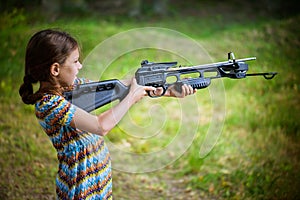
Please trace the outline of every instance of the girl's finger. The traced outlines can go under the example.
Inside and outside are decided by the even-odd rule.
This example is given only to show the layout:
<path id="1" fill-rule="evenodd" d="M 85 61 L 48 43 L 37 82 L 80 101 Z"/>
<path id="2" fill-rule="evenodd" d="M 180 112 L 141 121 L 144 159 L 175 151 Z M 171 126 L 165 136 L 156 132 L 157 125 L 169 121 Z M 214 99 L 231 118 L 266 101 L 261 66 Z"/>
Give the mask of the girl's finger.
<path id="1" fill-rule="evenodd" d="M 147 91 L 154 91 L 155 93 L 156 89 L 157 88 L 150 86 L 144 86 L 144 90 Z"/>
<path id="2" fill-rule="evenodd" d="M 189 84 L 188 88 L 189 86 L 189 93 L 190 95 L 194 93 L 194 90 Z"/>

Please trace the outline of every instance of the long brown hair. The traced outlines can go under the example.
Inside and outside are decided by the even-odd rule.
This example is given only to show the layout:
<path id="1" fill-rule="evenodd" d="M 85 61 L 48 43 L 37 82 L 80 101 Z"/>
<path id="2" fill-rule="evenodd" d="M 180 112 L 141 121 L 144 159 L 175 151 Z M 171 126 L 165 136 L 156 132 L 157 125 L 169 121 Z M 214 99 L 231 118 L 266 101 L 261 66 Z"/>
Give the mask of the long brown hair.
<path id="1" fill-rule="evenodd" d="M 56 62 L 60 64 L 63 64 L 72 51 L 79 47 L 77 41 L 67 33 L 62 31 L 54 30 L 50 29 L 46 29 L 38 32 L 33 35 L 29 41 L 26 49 L 25 62 L 25 74 L 23 80 L 23 84 L 20 86 L 19 93 L 22 98 L 22 101 L 26 104 L 33 104 L 43 96 L 40 90 L 34 93 L 33 88 L 33 84 L 37 83 L 41 81 L 46 81 L 51 82 L 50 69 L 51 65 Z"/>

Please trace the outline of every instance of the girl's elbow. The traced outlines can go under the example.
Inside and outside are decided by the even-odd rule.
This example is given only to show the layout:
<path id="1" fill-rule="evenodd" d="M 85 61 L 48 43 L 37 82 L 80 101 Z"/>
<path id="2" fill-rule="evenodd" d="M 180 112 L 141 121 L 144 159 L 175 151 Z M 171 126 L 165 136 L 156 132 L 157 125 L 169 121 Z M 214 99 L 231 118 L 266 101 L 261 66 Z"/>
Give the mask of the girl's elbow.
<path id="1" fill-rule="evenodd" d="M 98 124 L 99 134 L 103 136 L 104 136 L 110 132 L 115 126 L 114 120 L 108 120 L 104 114 L 103 113 L 98 116 Z"/>
<path id="2" fill-rule="evenodd" d="M 105 136 L 108 132 L 108 131 L 104 129 L 99 125 L 96 127 L 95 126 L 91 132 L 98 135 L 103 136 Z"/>
<path id="3" fill-rule="evenodd" d="M 105 124 L 101 123 L 99 123 L 98 126 L 96 133 L 99 135 L 104 136 L 108 134 L 112 128 L 111 128 Z"/>
<path id="4" fill-rule="evenodd" d="M 110 129 L 101 128 L 98 132 L 99 135 L 104 136 L 108 134 L 110 130 Z"/>

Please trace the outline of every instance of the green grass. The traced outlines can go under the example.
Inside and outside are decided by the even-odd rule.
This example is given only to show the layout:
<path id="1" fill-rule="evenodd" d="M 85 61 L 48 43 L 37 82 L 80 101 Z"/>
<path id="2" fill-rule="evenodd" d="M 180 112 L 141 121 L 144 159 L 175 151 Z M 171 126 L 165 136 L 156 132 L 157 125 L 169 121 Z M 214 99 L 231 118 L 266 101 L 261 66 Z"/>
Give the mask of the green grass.
<path id="1" fill-rule="evenodd" d="M 133 28 L 150 26 L 169 28 L 183 33 L 192 38 L 205 48 L 214 61 L 225 61 L 227 51 L 234 51 L 237 58 L 257 56 L 257 60 L 249 62 L 250 68 L 249 72 L 275 71 L 279 73 L 274 79 L 267 81 L 260 77 L 253 77 L 242 80 L 224 80 L 226 117 L 222 129 L 222 133 L 212 151 L 204 158 L 199 158 L 199 150 L 209 127 L 213 107 L 208 89 L 198 90 L 196 98 L 201 114 L 193 143 L 181 157 L 166 167 L 156 172 L 141 174 L 128 174 L 115 171 L 114 185 L 116 198 L 151 199 L 151 198 L 174 199 L 179 198 L 183 193 L 191 198 L 244 199 L 296 199 L 300 197 L 298 189 L 300 185 L 299 160 L 299 150 L 299 117 L 300 110 L 299 97 L 300 81 L 299 58 L 300 53 L 299 16 L 278 20 L 272 18 L 256 19 L 252 21 L 245 16 L 239 20 L 228 21 L 228 17 L 221 15 L 199 19 L 197 16 L 184 18 L 175 15 L 176 21 L 168 17 L 160 20 L 138 21 L 130 19 L 117 20 L 92 18 L 74 19 L 63 18 L 50 24 L 22 12 L 16 12 L 13 19 L 10 14 L 3 14 L 0 36 L 0 93 L 0 108 L 1 112 L 0 121 L 0 199 L 53 199 L 55 192 L 55 177 L 57 169 L 56 154 L 48 138 L 38 125 L 33 108 L 22 104 L 18 95 L 18 88 L 23 78 L 25 46 L 29 38 L 35 31 L 48 27 L 60 27 L 74 35 L 83 47 L 83 60 L 96 45 L 113 35 Z M 126 150 L 138 153 L 154 152 L 167 146 L 176 134 L 180 127 L 185 126 L 188 131 L 189 123 L 181 124 L 181 113 L 176 100 L 147 98 L 131 109 L 129 117 L 133 118 L 141 130 L 151 130 L 151 120 L 166 115 L 167 119 L 159 136 L 146 140 L 141 140 L 125 134 L 127 127 L 124 120 L 106 138 Z M 184 65 L 185 60 L 177 55 L 173 55 L 169 52 L 148 49 L 126 53 L 112 63 L 107 78 L 128 76 L 133 69 L 127 66 L 137 67 L 142 58 L 157 61 L 175 60 Z M 192 113 L 194 109 L 183 103 L 183 108 Z M 122 192 L 121 188 L 128 190 L 128 196 Z M 188 137 L 193 133 L 187 131 Z M 151 105 L 163 106 L 158 108 Z M 133 178 L 137 183 L 132 183 Z"/>

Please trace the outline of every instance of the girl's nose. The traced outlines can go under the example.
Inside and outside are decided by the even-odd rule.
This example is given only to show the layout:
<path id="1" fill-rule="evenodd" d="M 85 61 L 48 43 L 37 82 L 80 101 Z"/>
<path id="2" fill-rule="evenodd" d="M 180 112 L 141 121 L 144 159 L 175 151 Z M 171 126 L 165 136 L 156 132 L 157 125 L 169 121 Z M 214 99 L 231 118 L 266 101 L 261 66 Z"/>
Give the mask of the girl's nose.
<path id="1" fill-rule="evenodd" d="M 78 68 L 79 70 L 82 69 L 82 64 L 79 62 Z"/>

